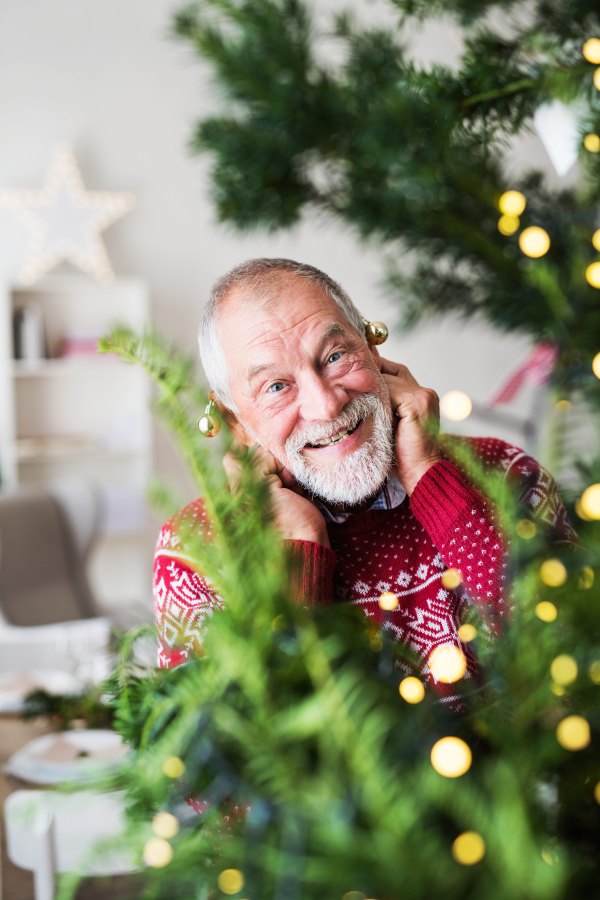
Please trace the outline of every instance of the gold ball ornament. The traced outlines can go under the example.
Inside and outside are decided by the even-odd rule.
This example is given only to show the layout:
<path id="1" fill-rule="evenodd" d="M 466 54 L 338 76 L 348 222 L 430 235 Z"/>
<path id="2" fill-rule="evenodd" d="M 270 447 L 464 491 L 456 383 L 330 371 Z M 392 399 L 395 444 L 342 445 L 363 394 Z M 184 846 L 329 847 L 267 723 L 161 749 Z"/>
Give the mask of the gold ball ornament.
<path id="1" fill-rule="evenodd" d="M 215 414 L 216 408 L 215 404 L 211 399 L 205 410 L 205 414 L 199 419 L 198 426 L 200 433 L 207 437 L 213 437 L 219 434 L 221 427 L 221 423 Z"/>
<path id="2" fill-rule="evenodd" d="M 582 50 L 583 55 L 587 61 L 593 64 L 597 64 L 600 63 L 600 39 L 596 38 L 590 38 L 584 44 Z"/>
<path id="3" fill-rule="evenodd" d="M 549 235 L 543 228 L 536 226 L 530 226 L 523 231 L 519 238 L 519 245 L 522 252 L 527 256 L 533 258 L 539 258 L 547 253 L 551 244 Z"/>
<path id="4" fill-rule="evenodd" d="M 363 318 L 363 323 L 365 330 L 365 335 L 367 342 L 371 345 L 380 345 L 386 342 L 389 335 L 389 331 L 387 327 L 384 323 L 377 321 L 370 322 Z"/>

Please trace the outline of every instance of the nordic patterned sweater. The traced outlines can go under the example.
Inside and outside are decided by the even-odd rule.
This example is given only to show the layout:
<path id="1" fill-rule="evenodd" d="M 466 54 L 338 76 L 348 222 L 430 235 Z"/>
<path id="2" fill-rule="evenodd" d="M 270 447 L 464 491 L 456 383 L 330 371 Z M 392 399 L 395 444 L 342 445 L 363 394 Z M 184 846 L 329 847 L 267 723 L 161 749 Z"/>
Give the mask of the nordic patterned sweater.
<path id="1" fill-rule="evenodd" d="M 432 466 L 419 481 L 412 495 L 393 509 L 372 509 L 348 517 L 343 523 L 326 522 L 331 549 L 312 542 L 292 542 L 293 552 L 300 561 L 292 591 L 301 602 L 325 604 L 348 602 L 360 605 L 367 617 L 410 646 L 422 662 L 422 677 L 436 681 L 426 664 L 434 648 L 446 644 L 459 645 L 467 659 L 466 679 L 476 674 L 476 664 L 468 646 L 462 643 L 457 632 L 467 605 L 472 602 L 485 609 L 487 627 L 497 630 L 506 616 L 505 579 L 508 541 L 500 534 L 491 505 L 469 480 L 469 471 L 446 458 Z M 159 666 L 172 668 L 185 662 L 200 646 L 203 632 L 214 609 L 227 605 L 194 569 L 183 548 L 178 533 L 182 521 L 191 522 L 210 537 L 210 526 L 200 499 L 191 504 L 163 526 L 158 539 L 154 569 L 154 603 L 159 635 Z M 522 515 L 531 517 L 559 543 L 577 540 L 552 478 L 535 460 L 520 449 L 494 438 L 445 438 L 445 457 L 453 456 L 458 446 L 469 450 L 473 461 L 486 472 L 497 472 L 507 481 Z M 457 568 L 462 574 L 463 584 L 454 590 L 445 589 L 441 580 L 447 568 Z M 379 596 L 391 590 L 400 603 L 395 611 L 383 613 L 379 606 Z M 436 685 L 443 700 L 454 701 L 452 685 Z"/>

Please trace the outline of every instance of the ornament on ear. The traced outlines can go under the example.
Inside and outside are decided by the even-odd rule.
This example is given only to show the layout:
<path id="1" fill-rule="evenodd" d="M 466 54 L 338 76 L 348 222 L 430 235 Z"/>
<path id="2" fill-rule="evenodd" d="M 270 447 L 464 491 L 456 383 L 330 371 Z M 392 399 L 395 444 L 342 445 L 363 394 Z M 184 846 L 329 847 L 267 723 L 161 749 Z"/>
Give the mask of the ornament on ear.
<path id="1" fill-rule="evenodd" d="M 216 405 L 213 400 L 210 400 L 205 410 L 205 414 L 199 419 L 198 426 L 200 433 L 206 437 L 214 437 L 221 431 L 221 424 L 216 414 Z"/>
<path id="2" fill-rule="evenodd" d="M 363 317 L 362 319 L 365 331 L 365 335 L 367 342 L 371 345 L 378 345 L 382 344 L 387 340 L 389 333 L 387 326 L 383 323 L 378 321 L 370 322 Z"/>

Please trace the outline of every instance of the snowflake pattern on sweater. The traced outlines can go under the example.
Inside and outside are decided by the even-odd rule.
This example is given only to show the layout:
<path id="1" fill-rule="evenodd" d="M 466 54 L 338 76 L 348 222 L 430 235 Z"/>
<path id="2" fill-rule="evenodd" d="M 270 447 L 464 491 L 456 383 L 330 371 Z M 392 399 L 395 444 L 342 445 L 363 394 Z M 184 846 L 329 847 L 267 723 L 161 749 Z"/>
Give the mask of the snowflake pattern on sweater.
<path id="1" fill-rule="evenodd" d="M 420 658 L 423 677 L 436 681 L 426 662 L 435 648 L 447 644 L 460 646 L 467 659 L 466 679 L 476 675 L 476 663 L 468 646 L 462 643 L 457 632 L 468 603 L 477 603 L 484 615 L 484 626 L 497 633 L 507 613 L 505 591 L 507 543 L 496 526 L 492 506 L 471 483 L 465 465 L 457 466 L 447 458 L 431 467 L 419 482 L 412 495 L 394 509 L 374 509 L 351 516 L 343 523 L 326 523 L 332 549 L 308 542 L 291 542 L 299 564 L 291 590 L 301 602 L 331 603 L 350 602 L 359 605 L 367 617 L 398 640 L 407 643 Z M 201 499 L 189 505 L 162 528 L 157 545 L 154 573 L 155 612 L 159 631 L 159 666 L 177 667 L 200 649 L 204 630 L 213 611 L 226 605 L 185 554 L 180 538 L 181 522 L 198 529 L 210 540 L 210 526 Z M 474 462 L 486 472 L 497 472 L 510 483 L 516 503 L 533 519 L 552 534 L 554 541 L 570 543 L 577 540 L 552 477 L 531 457 L 522 450 L 497 439 L 453 438 L 445 440 L 445 457 L 454 457 L 457 449 L 469 449 Z M 444 589 L 441 579 L 447 567 L 460 569 L 464 583 L 455 590 Z M 377 601 L 386 590 L 395 593 L 400 603 L 393 612 L 382 612 Z M 451 685 L 436 685 L 442 699 L 451 703 L 456 699 Z"/>

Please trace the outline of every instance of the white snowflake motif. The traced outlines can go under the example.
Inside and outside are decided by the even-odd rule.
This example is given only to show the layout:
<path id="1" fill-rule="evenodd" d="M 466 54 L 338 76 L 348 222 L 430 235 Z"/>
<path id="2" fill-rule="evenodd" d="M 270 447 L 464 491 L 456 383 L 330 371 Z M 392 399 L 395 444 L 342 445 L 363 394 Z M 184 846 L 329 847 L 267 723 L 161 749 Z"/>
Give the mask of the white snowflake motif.
<path id="1" fill-rule="evenodd" d="M 383 593 L 389 591 L 391 584 L 386 582 L 380 581 L 375 587 L 375 591 L 381 593 Z"/>
<path id="2" fill-rule="evenodd" d="M 427 578 L 428 572 L 428 566 L 424 564 L 421 564 L 418 569 L 416 573 L 416 576 L 423 580 Z"/>
<path id="3" fill-rule="evenodd" d="M 411 575 L 403 571 L 398 575 L 397 580 L 398 584 L 403 587 L 408 587 L 412 579 Z"/>
<path id="4" fill-rule="evenodd" d="M 352 589 L 361 595 L 366 596 L 369 592 L 369 586 L 361 581 L 357 581 Z"/>

